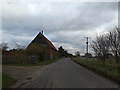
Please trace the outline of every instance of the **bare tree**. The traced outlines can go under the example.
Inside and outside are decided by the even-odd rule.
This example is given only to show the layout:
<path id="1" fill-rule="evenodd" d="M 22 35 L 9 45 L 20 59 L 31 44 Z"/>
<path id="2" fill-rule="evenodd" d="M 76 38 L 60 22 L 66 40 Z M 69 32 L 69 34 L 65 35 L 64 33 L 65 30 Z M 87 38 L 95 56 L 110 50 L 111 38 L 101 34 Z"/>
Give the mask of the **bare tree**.
<path id="1" fill-rule="evenodd" d="M 8 44 L 4 42 L 0 44 L 0 49 L 5 50 L 9 49 L 8 48 Z"/>
<path id="2" fill-rule="evenodd" d="M 75 56 L 80 56 L 80 52 L 78 50 L 76 53 L 75 51 Z"/>
<path id="3" fill-rule="evenodd" d="M 112 54 L 113 54 L 115 58 L 117 63 L 119 63 L 120 53 L 120 29 L 116 27 L 112 29 L 107 33 L 109 34 L 100 35 L 102 36 L 97 36 L 95 41 L 93 41 L 92 45 L 91 45 L 93 50 L 96 54 L 98 57 L 99 58 L 104 62 L 105 62 L 105 61 L 111 53 Z"/>
<path id="4" fill-rule="evenodd" d="M 99 59 L 102 60 L 103 64 L 104 63 L 108 56 L 109 50 L 108 39 L 107 41 L 106 35 L 102 35 L 100 36 L 96 36 L 95 42 L 94 40 L 93 43 L 91 45 L 92 49 L 96 54 Z"/>
<path id="5" fill-rule="evenodd" d="M 109 44 L 110 50 L 115 57 L 116 58 L 116 62 L 119 63 L 120 51 L 120 29 L 119 29 L 116 27 L 114 28 L 110 31 L 109 32 L 107 36 L 108 40 L 109 40 Z"/>
<path id="6" fill-rule="evenodd" d="M 14 42 L 16 46 L 17 50 L 24 50 L 25 48 L 25 47 L 15 42 Z"/>
<path id="7" fill-rule="evenodd" d="M 119 44 L 118 49 L 119 59 L 120 57 L 120 28 L 117 29 L 118 33 L 118 42 Z"/>

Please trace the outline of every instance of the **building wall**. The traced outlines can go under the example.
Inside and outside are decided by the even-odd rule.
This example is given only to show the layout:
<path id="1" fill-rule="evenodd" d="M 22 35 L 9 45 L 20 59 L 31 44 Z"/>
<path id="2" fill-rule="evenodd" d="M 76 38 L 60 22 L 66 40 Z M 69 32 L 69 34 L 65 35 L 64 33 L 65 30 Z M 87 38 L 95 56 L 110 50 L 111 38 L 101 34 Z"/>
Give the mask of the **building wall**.
<path id="1" fill-rule="evenodd" d="M 57 51 L 49 47 L 47 47 L 46 50 L 46 58 L 49 59 L 53 59 L 57 58 Z"/>

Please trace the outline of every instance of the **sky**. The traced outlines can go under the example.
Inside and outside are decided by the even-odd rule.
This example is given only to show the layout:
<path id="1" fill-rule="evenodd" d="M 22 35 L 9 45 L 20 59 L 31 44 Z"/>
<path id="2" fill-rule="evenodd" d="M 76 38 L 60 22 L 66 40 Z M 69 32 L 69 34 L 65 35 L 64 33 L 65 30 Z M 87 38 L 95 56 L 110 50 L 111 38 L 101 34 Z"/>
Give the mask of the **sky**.
<path id="1" fill-rule="evenodd" d="M 73 54 L 77 51 L 78 51 L 82 54 L 84 54 L 86 49 L 86 39 L 83 37 L 91 37 L 89 40 L 89 53 L 93 53 L 91 49 L 90 45 L 97 35 L 100 35 L 105 33 L 112 28 L 118 25 L 118 3 L 116 2 L 38 2 L 40 3 L 32 2 L 7 2 L 9 3 L 4 3 L 2 6 L 2 32 L 0 32 L 0 36 L 2 33 L 2 42 L 4 42 L 8 43 L 10 49 L 15 48 L 15 42 L 19 44 L 19 45 L 26 46 L 34 39 L 37 34 L 43 30 L 44 32 L 43 34 L 52 42 L 54 46 L 58 49 L 58 47 L 63 46 L 68 52 Z"/>

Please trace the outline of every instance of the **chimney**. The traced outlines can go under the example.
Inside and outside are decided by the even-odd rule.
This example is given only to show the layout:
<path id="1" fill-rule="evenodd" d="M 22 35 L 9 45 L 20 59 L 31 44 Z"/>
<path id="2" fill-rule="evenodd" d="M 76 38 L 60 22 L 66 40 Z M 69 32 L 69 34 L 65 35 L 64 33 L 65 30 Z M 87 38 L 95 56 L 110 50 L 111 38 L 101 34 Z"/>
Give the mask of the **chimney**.
<path id="1" fill-rule="evenodd" d="M 41 33 L 43 34 L 43 30 Z"/>

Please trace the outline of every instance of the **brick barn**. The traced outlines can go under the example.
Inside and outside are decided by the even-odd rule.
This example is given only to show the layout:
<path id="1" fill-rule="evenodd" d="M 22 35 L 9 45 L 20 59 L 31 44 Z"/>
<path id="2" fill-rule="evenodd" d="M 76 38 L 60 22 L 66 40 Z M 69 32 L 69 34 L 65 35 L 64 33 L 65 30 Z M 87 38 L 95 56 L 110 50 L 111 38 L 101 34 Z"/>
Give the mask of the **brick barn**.
<path id="1" fill-rule="evenodd" d="M 39 32 L 39 33 L 28 46 L 27 48 L 31 46 L 33 44 L 43 45 L 45 49 L 45 59 L 54 59 L 58 57 L 58 52 L 55 47 L 43 34 L 44 33 Z"/>

